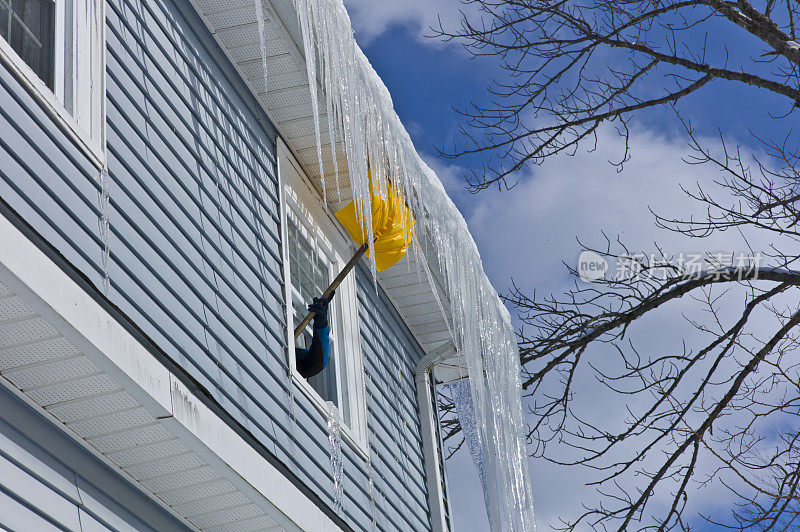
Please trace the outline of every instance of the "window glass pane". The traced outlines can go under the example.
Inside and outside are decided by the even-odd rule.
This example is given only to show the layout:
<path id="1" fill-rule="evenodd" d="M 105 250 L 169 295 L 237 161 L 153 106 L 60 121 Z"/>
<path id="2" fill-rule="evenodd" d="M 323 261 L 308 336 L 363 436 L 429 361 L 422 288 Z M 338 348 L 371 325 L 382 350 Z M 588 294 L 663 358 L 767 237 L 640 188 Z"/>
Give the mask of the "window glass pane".
<path id="1" fill-rule="evenodd" d="M 5 4 L 0 11 L 0 15 L 5 26 L 3 37 L 8 40 L 15 52 L 22 58 L 50 89 L 54 90 L 55 3 L 51 0 L 0 0 Z"/>
<path id="2" fill-rule="evenodd" d="M 299 323 L 307 314 L 307 306 L 315 297 L 319 297 L 327 287 L 330 281 L 330 273 L 327 259 L 319 253 L 303 235 L 296 222 L 288 216 L 287 223 L 287 242 L 289 259 L 290 281 L 293 288 L 298 293 L 299 298 L 293 297 L 292 304 L 295 324 Z M 336 356 L 334 327 L 335 303 L 329 305 L 329 326 L 331 330 L 331 343 L 329 347 L 329 363 L 324 371 L 308 380 L 309 384 L 317 391 L 324 400 L 333 402 L 341 409 L 338 399 L 337 366 L 340 362 Z M 312 339 L 312 329 L 310 324 L 296 342 L 296 347 L 309 349 Z"/>
<path id="3" fill-rule="evenodd" d="M 298 287 L 299 285 L 299 263 L 297 255 L 297 251 L 298 231 L 296 225 L 290 220 L 288 220 L 287 228 L 288 238 L 288 248 L 291 276 L 290 281 L 293 286 Z"/>
<path id="4" fill-rule="evenodd" d="M 312 339 L 312 331 L 311 326 L 308 326 L 296 340 L 296 346 L 302 348 L 306 349 L 310 348 Z M 297 324 L 304 318 L 307 312 L 307 308 L 305 304 L 301 302 L 295 301 L 293 303 L 294 319 L 294 323 Z"/>
<path id="5" fill-rule="evenodd" d="M 3 39 L 8 40 L 8 36 L 10 31 L 10 5 L 8 4 L 8 0 L 0 0 L 0 35 Z"/>

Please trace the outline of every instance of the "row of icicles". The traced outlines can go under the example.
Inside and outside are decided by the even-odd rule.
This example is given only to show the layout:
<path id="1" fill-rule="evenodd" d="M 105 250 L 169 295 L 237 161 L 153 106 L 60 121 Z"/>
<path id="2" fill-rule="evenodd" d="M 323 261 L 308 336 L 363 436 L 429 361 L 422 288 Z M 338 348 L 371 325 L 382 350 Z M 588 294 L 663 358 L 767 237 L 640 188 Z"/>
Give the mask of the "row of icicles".
<path id="1" fill-rule="evenodd" d="M 368 161 L 382 163 L 369 165 L 378 186 L 390 179 L 394 187 L 408 202 L 418 221 L 415 232 L 418 242 L 430 242 L 437 255 L 441 279 L 446 283 L 451 312 L 448 316 L 457 352 L 466 362 L 478 439 L 486 464 L 486 498 L 493 530 L 524 531 L 534 530 L 533 506 L 525 440 L 526 429 L 520 395 L 520 371 L 518 350 L 509 314 L 485 275 L 477 248 L 460 213 L 447 195 L 435 174 L 419 157 L 408 134 L 394 110 L 390 94 L 356 43 L 348 14 L 341 0 L 295 0 L 305 53 L 324 200 L 328 202 L 329 188 L 342 198 L 338 150 L 346 161 L 349 186 L 344 195 L 354 200 L 357 206 L 369 205 Z M 330 146 L 335 175 L 324 175 L 323 142 Z M 363 228 L 372 242 L 372 221 L 367 207 Z M 322 87 L 326 125 L 323 129 L 317 88 Z M 325 182 L 335 179 L 335 189 Z"/>
<path id="2" fill-rule="evenodd" d="M 459 390 L 462 396 L 468 387 L 473 416 L 461 413 L 467 426 L 474 419 L 475 430 L 468 426 L 468 439 L 480 446 L 480 468 L 492 530 L 525 531 L 534 530 L 533 506 L 525 443 L 525 425 L 520 396 L 520 372 L 518 351 L 508 313 L 484 273 L 479 254 L 462 217 L 433 172 L 421 161 L 406 131 L 396 114 L 388 91 L 355 42 L 349 17 L 341 0 L 295 0 L 304 47 L 324 201 L 328 203 L 328 186 L 325 181 L 322 129 L 319 106 L 318 83 L 323 89 L 328 143 L 333 163 L 337 202 L 342 200 L 337 145 L 346 161 L 350 187 L 345 193 L 364 214 L 363 227 L 368 242 L 372 243 L 372 223 L 369 202 L 368 162 L 381 161 L 370 166 L 379 191 L 390 178 L 395 188 L 409 203 L 419 222 L 415 231 L 418 241 L 431 242 L 438 257 L 439 273 L 447 286 L 451 312 L 448 316 L 457 352 L 465 360 L 469 376 L 469 386 Z M 336 421 L 331 421 L 334 494 L 341 490 L 340 458 L 336 458 Z M 267 55 L 264 31 L 265 22 L 261 0 L 255 0 L 265 77 L 267 73 Z M 468 404 L 463 396 L 460 405 Z"/>

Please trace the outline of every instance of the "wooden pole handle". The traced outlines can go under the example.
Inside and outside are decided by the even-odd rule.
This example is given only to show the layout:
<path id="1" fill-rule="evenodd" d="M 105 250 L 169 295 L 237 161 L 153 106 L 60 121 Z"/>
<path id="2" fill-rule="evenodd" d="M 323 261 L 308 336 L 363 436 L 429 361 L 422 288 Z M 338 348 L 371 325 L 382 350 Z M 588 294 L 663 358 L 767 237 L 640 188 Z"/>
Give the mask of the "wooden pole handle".
<path id="1" fill-rule="evenodd" d="M 359 248 L 354 255 L 331 283 L 322 295 L 322 298 L 328 298 L 331 294 L 341 283 L 347 275 L 352 269 L 361 257 L 368 249 L 368 244 L 364 243 Z M 294 339 L 296 340 L 317 313 L 310 311 L 297 327 L 294 331 Z"/>

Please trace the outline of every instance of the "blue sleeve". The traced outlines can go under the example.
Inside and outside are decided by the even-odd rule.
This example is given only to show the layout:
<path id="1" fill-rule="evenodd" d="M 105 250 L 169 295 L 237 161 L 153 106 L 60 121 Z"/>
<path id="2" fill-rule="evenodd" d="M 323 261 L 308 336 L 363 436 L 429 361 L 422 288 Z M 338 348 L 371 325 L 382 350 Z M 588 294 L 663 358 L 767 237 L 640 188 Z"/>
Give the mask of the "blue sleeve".
<path id="1" fill-rule="evenodd" d="M 314 329 L 312 343 L 309 349 L 295 349 L 297 367 L 301 375 L 305 378 L 309 378 L 321 372 L 327 366 L 329 358 L 329 326 L 317 329 Z"/>
<path id="2" fill-rule="evenodd" d="M 315 329 L 315 336 L 317 336 L 321 348 L 322 358 L 322 370 L 327 366 L 329 358 L 329 347 L 330 343 L 329 336 L 329 326 L 323 327 L 325 328 Z"/>

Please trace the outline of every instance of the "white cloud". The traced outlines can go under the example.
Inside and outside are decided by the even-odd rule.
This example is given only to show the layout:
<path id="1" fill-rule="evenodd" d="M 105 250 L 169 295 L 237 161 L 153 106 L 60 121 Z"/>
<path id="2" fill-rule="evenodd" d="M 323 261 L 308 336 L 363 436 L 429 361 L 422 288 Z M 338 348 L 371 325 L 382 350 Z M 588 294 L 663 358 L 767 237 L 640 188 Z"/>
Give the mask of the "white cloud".
<path id="1" fill-rule="evenodd" d="M 602 230 L 613 239 L 618 235 L 633 249 L 656 252 L 655 241 L 667 252 L 746 251 L 741 237 L 732 231 L 699 240 L 657 229 L 649 207 L 662 214 L 683 217 L 703 215 L 703 207 L 682 192 L 678 184 L 691 187 L 697 181 L 712 189 L 716 172 L 709 166 L 690 166 L 681 161 L 689 151 L 684 141 L 666 138 L 649 131 L 634 132 L 631 139 L 632 158 L 620 174 L 607 160 L 617 160 L 622 141 L 613 132 L 603 131 L 597 151 L 556 158 L 528 172 L 510 192 L 485 191 L 473 196 L 464 192 L 458 167 L 433 161 L 433 167 L 457 202 L 470 204 L 465 216 L 482 255 L 485 269 L 498 290 L 505 291 L 512 279 L 530 295 L 535 287 L 538 295 L 559 294 L 570 287 L 572 279 L 567 276 L 562 260 L 573 266 L 581 249 L 575 237 L 587 244 L 603 245 Z M 535 459 L 531 464 L 538 527 L 543 531 L 559 524 L 558 517 L 574 518 L 581 512 L 583 503 L 594 504 L 598 499 L 593 489 L 585 486 L 597 474 L 577 467 L 564 468 Z M 696 338 L 680 313 L 689 307 L 681 302 L 643 321 L 632 332 L 633 338 L 648 348 L 679 349 L 681 340 Z M 475 517 L 474 507 L 481 502 L 480 485 L 467 482 L 468 474 L 454 469 L 467 467 L 468 455 L 448 464 L 457 530 L 471 531 L 486 530 L 485 521 Z M 621 398 L 609 396 L 588 371 L 575 386 L 582 391 L 575 406 L 584 415 L 623 420 L 626 406 Z M 695 503 L 707 509 L 711 505 L 724 505 L 729 495 L 722 487 L 711 485 Z"/>
<path id="2" fill-rule="evenodd" d="M 603 245 L 602 230 L 612 238 L 618 236 L 634 249 L 656 252 L 654 241 L 664 246 L 667 252 L 692 252 L 733 247 L 732 251 L 743 249 L 739 235 L 725 232 L 707 240 L 699 240 L 657 229 L 650 207 L 661 214 L 678 217 L 703 216 L 703 206 L 691 199 L 679 188 L 680 183 L 690 188 L 698 181 L 706 187 L 713 188 L 712 179 L 718 175 L 711 166 L 689 166 L 681 160 L 689 153 L 685 141 L 665 138 L 648 131 L 635 132 L 631 139 L 632 158 L 620 173 L 606 161 L 618 159 L 622 140 L 613 131 L 601 131 L 598 151 L 553 159 L 524 176 L 516 187 L 509 191 L 485 191 L 474 197 L 479 204 L 467 221 L 482 254 L 485 268 L 499 290 L 504 290 L 512 277 L 525 288 L 541 290 L 564 287 L 562 259 L 574 266 L 580 250 L 576 237 L 586 244 Z"/>
<path id="3" fill-rule="evenodd" d="M 440 44 L 440 40 L 432 39 L 426 39 L 424 35 L 429 34 L 428 27 L 438 27 L 438 21 L 440 17 L 445 28 L 453 28 L 458 23 L 460 10 L 464 6 L 457 0 L 395 0 L 387 1 L 365 0 L 344 0 L 358 37 L 362 44 L 367 44 L 382 34 L 393 26 L 406 26 L 424 42 L 431 44 Z"/>

